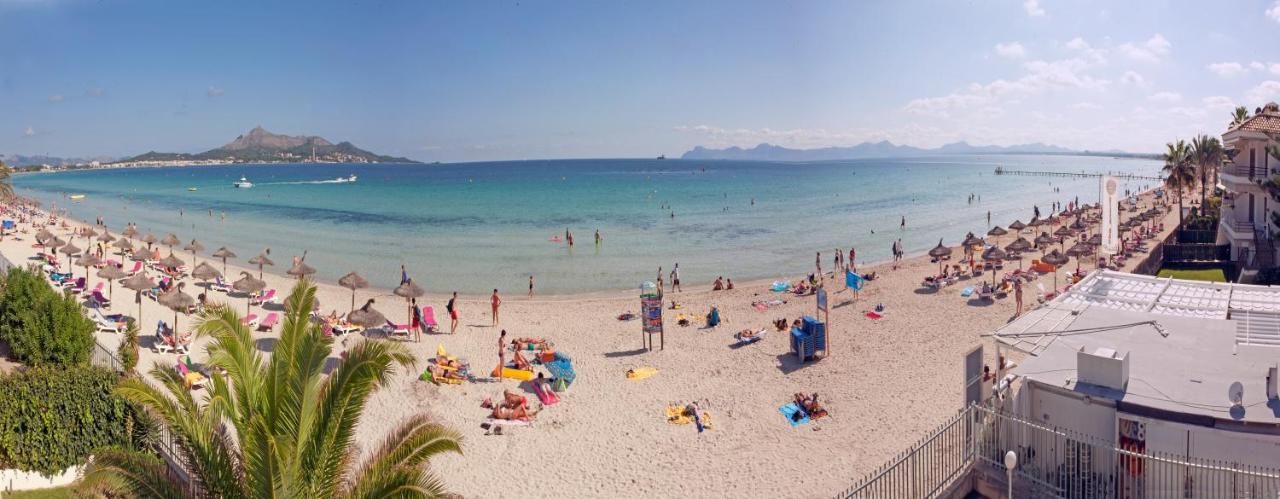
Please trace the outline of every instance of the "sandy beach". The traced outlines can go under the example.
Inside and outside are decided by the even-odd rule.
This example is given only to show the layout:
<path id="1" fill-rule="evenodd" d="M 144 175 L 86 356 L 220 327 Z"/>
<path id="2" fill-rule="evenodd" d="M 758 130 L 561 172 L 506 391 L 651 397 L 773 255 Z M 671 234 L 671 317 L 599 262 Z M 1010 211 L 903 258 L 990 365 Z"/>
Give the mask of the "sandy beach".
<path id="1" fill-rule="evenodd" d="M 759 330 L 779 318 L 793 319 L 814 312 L 814 297 L 768 291 L 771 280 L 736 283 L 735 291 L 712 291 L 710 282 L 686 283 L 685 291 L 665 295 L 683 305 L 681 311 L 666 310 L 665 350 L 644 351 L 639 321 L 618 321 L 618 314 L 640 311 L 636 290 L 527 298 L 522 290 L 502 290 L 501 327 L 490 327 L 489 296 L 461 296 L 458 333 L 450 335 L 445 306 L 449 290 L 439 283 L 424 283 L 430 294 L 419 303 L 432 306 L 444 332 L 406 343 L 419 361 L 415 369 L 398 371 L 391 385 L 372 396 L 357 435 L 366 449 L 375 445 L 389 428 L 412 414 L 426 414 L 464 434 L 464 455 L 443 457 L 433 463 L 449 489 L 465 497 L 711 497 L 726 496 L 807 497 L 834 494 L 908 446 L 962 406 L 962 355 L 1015 314 L 1013 297 L 991 301 L 960 297 L 961 288 L 982 282 L 976 277 L 936 291 L 921 289 L 921 278 L 938 270 L 926 255 L 907 258 L 896 271 L 885 263 L 858 270 L 880 274 L 856 297 L 832 279 L 828 357 L 801 365 L 789 351 L 787 335 L 772 331 L 758 343 L 737 347 L 732 334 L 743 329 Z M 485 397 L 499 397 L 503 388 L 527 391 L 528 384 L 483 378 L 474 383 L 439 386 L 417 379 L 439 345 L 469 362 L 477 375 L 485 375 L 495 364 L 498 329 L 506 329 L 511 337 L 544 337 L 572 359 L 578 378 L 556 405 L 545 407 L 530 427 L 506 427 L 503 435 L 487 435 L 480 425 L 489 413 L 479 405 Z M 778 411 L 796 392 L 819 393 L 831 416 L 793 428 Z M 173 313 L 144 298 L 140 369 L 173 364 L 174 354 L 157 354 L 150 349 L 156 319 L 173 320 Z M 668 403 L 694 401 L 712 415 L 713 427 L 701 434 L 692 426 L 666 423 L 664 409 Z M 384 288 L 357 291 L 356 304 L 375 297 L 377 309 L 396 322 L 407 322 L 405 301 Z M 0 242 L 0 253 L 17 265 L 32 261 L 35 254 L 31 232 Z M 331 282 L 320 282 L 317 295 L 324 311 L 348 311 L 352 292 Z M 675 325 L 676 312 L 703 315 L 715 304 L 726 321 L 717 328 Z M 269 287 L 286 296 L 294 281 L 283 275 L 290 255 L 275 255 L 277 263 L 264 277 Z M 136 315 L 131 292 L 121 289 L 112 311 Z M 627 369 L 653 366 L 659 372 L 644 380 L 628 380 Z M 211 292 L 210 297 L 244 311 L 245 299 Z M 751 303 L 775 298 L 787 302 L 760 312 Z M 198 363 L 205 361 L 204 338 L 197 340 L 191 356 Z M 97 332 L 100 343 L 114 348 L 120 335 Z M 275 333 L 258 333 L 262 350 L 270 352 Z M 884 317 L 875 321 L 863 315 L 878 304 L 885 305 Z M 360 339 L 352 336 L 335 344 L 335 357 L 349 343 Z M 1176 223 L 1176 211 L 1165 216 L 1165 235 Z M 248 265 L 228 265 L 231 281 Z M 1035 304 L 1034 282 L 1025 295 L 1025 304 Z M 187 330 L 193 319 L 183 315 L 179 329 Z M 988 364 L 994 363 L 992 344 L 986 341 Z M 258 249 L 232 248 L 246 258 Z M 193 281 L 186 289 L 193 296 L 201 291 Z M 964 234 L 954 234 L 946 240 L 953 246 Z M 1052 275 L 1035 281 L 1051 287 Z M 998 239 L 1003 246 L 1015 238 L 1011 234 Z M 191 253 L 177 251 L 179 258 L 191 260 Z M 68 230 L 53 230 L 65 240 Z"/>

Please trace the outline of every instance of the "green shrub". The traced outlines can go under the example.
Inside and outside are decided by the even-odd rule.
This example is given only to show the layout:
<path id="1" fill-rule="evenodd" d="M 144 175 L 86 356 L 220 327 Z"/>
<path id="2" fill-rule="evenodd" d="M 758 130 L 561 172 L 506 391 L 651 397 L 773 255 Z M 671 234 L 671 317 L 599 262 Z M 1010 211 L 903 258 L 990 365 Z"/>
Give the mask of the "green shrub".
<path id="1" fill-rule="evenodd" d="M 131 420 L 133 412 L 125 402 L 113 393 L 118 377 L 111 369 L 84 366 L 38 367 L 0 377 L 0 467 L 39 472 L 48 475 L 61 472 L 70 466 L 82 464 L 95 449 L 111 446 L 129 446 L 131 440 L 126 427 L 136 426 Z"/>
<path id="2" fill-rule="evenodd" d="M 39 366 L 47 364 L 68 365 L 87 363 L 94 341 L 95 324 L 83 314 L 77 298 L 69 294 L 59 296 L 56 292 L 39 299 L 32 308 L 18 315 L 22 323 L 20 333 L 9 341 L 14 356 L 23 363 L 33 366 Z"/>
<path id="3" fill-rule="evenodd" d="M 65 294 L 50 287 L 39 272 L 33 269 L 12 269 L 5 279 L 4 292 L 0 300 L 0 338 L 9 344 L 15 359 L 31 366 L 50 364 L 72 365 L 87 362 L 93 343 L 94 323 L 83 314 L 80 304 L 74 296 Z"/>
<path id="4" fill-rule="evenodd" d="M 139 330 L 135 319 L 129 318 L 128 325 L 118 348 L 117 354 L 125 374 L 130 375 L 133 373 L 139 358 L 138 346 Z"/>

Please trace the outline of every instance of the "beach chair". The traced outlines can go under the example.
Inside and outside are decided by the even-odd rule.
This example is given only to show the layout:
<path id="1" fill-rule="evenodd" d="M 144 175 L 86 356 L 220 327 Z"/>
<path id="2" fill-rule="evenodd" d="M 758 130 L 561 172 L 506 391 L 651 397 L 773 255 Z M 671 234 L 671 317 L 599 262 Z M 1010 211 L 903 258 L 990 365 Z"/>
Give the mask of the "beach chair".
<path id="1" fill-rule="evenodd" d="M 121 333 L 123 329 L 121 324 L 104 316 L 100 313 L 94 313 L 93 318 L 95 322 L 96 331 L 100 332 Z"/>
<path id="2" fill-rule="evenodd" d="M 143 269 L 143 261 L 134 261 L 134 265 L 131 269 L 126 272 L 130 275 L 135 274 Z"/>
<path id="3" fill-rule="evenodd" d="M 385 327 L 390 337 L 402 336 L 407 339 L 410 337 L 410 326 L 407 324 L 397 324 L 393 323 L 388 320 Z"/>
<path id="4" fill-rule="evenodd" d="M 258 331 L 271 331 L 277 322 L 278 322 L 279 316 L 276 312 L 270 312 L 266 317 L 257 327 Z"/>
<path id="5" fill-rule="evenodd" d="M 110 307 L 110 300 L 102 294 L 100 290 L 94 290 L 90 296 L 90 300 L 98 307 Z"/>
<path id="6" fill-rule="evenodd" d="M 433 306 L 425 306 L 422 311 L 422 323 L 428 332 L 439 332 L 439 326 L 434 316 Z"/>
<path id="7" fill-rule="evenodd" d="M 96 293 L 100 294 L 100 293 L 105 287 L 105 283 L 101 282 L 98 282 L 95 287 L 91 290 L 85 291 L 85 296 L 88 297 L 93 295 Z"/>
<path id="8" fill-rule="evenodd" d="M 258 318 L 256 314 L 251 313 L 241 318 L 241 324 L 252 329 L 256 329 L 259 323 Z"/>
<path id="9" fill-rule="evenodd" d="M 82 277 L 76 279 L 74 283 L 69 289 L 70 293 L 77 294 L 83 293 L 86 287 L 86 279 Z"/>
<path id="10" fill-rule="evenodd" d="M 183 356 L 178 359 L 177 364 L 177 369 L 182 378 L 187 389 L 202 388 L 205 386 L 207 379 L 202 372 L 196 371 L 190 361 L 189 356 Z"/>
<path id="11" fill-rule="evenodd" d="M 251 304 L 256 305 L 262 305 L 268 303 L 275 303 L 276 289 L 270 289 L 261 295 L 251 298 Z"/>
<path id="12" fill-rule="evenodd" d="M 172 340 L 170 335 L 166 333 L 167 327 L 163 321 L 159 321 L 157 324 L 154 337 L 153 347 L 157 353 L 168 353 L 174 351 L 174 342 Z"/>

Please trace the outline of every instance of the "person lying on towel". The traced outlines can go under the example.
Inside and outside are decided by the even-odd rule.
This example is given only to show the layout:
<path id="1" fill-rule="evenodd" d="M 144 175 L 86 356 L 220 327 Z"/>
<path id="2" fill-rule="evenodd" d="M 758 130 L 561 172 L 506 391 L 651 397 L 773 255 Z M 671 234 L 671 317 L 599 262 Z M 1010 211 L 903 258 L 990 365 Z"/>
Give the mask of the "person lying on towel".
<path id="1" fill-rule="evenodd" d="M 527 360 L 521 355 L 519 350 L 514 351 L 514 360 L 513 360 L 515 369 L 527 371 L 531 371 L 532 367 L 528 360 Z"/>
<path id="2" fill-rule="evenodd" d="M 441 380 L 446 379 L 465 380 L 466 378 L 459 371 L 445 369 L 439 365 L 429 367 L 433 377 Z"/>
<path id="3" fill-rule="evenodd" d="M 801 407 L 806 415 L 813 419 L 816 419 L 827 415 L 827 411 L 822 407 L 818 401 L 818 394 L 816 393 L 807 396 L 801 392 L 794 395 L 794 402 Z"/>

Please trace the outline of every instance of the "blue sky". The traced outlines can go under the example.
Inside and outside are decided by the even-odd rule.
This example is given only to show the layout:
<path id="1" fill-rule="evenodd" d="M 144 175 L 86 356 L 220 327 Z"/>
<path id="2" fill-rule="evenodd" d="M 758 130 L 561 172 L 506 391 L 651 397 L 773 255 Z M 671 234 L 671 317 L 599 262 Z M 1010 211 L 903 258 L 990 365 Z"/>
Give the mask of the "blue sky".
<path id="1" fill-rule="evenodd" d="M 259 124 L 278 133 L 319 135 L 379 152 L 430 161 L 677 155 L 695 145 L 750 146 L 763 142 L 806 148 L 884 139 L 923 147 L 964 140 L 977 144 L 1051 143 L 1076 148 L 1158 151 L 1165 141 L 1201 132 L 1221 133 L 1233 105 L 1255 107 L 1280 98 L 1280 0 L 1193 2 L 1016 0 L 843 2 L 532 1 L 498 2 L 355 0 L 336 2 L 251 2 L 0 0 L 0 153 L 125 156 L 151 150 L 195 152 L 215 147 Z"/>

